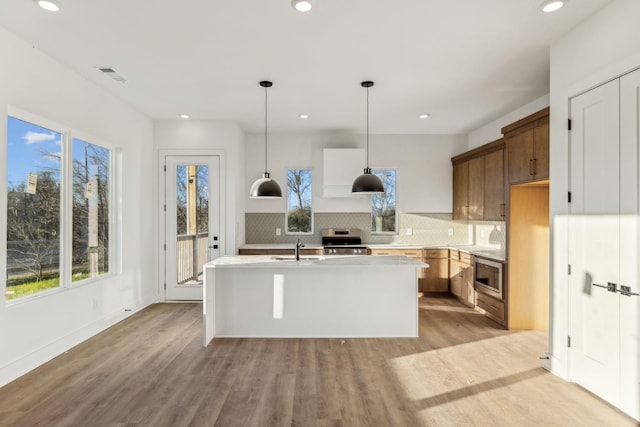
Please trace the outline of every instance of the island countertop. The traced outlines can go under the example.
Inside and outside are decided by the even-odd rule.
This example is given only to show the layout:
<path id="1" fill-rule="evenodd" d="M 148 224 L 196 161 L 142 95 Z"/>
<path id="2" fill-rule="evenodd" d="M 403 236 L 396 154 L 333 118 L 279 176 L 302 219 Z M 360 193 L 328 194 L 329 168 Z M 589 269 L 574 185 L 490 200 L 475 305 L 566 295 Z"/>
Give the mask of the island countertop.
<path id="1" fill-rule="evenodd" d="M 376 267 L 380 268 L 391 267 L 408 267 L 415 268 L 419 267 L 428 268 L 428 264 L 419 261 L 405 256 L 392 255 L 384 256 L 353 255 L 309 256 L 301 255 L 300 260 L 297 262 L 293 256 L 259 255 L 237 255 L 235 256 L 224 256 L 216 259 L 205 264 L 205 267 L 222 268 L 323 268 L 332 267 L 339 268 L 362 267 Z"/>

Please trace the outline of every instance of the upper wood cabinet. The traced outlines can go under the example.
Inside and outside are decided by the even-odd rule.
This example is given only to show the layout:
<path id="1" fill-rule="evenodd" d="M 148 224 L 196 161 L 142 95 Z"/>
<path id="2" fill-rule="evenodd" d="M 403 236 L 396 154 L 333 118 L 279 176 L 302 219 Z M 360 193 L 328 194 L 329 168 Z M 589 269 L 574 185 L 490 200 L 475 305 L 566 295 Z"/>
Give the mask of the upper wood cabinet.
<path id="1" fill-rule="evenodd" d="M 475 149 L 452 158 L 453 170 L 453 220 L 504 220 L 505 210 L 504 141 L 501 139 Z"/>
<path id="2" fill-rule="evenodd" d="M 486 220 L 505 220 L 505 184 L 504 153 L 503 149 L 484 155 L 484 207 L 483 218 Z"/>
<path id="3" fill-rule="evenodd" d="M 469 162 L 462 162 L 457 164 L 453 164 L 453 220 L 468 219 L 469 191 Z"/>
<path id="4" fill-rule="evenodd" d="M 506 140 L 508 171 L 508 180 L 509 184 L 549 179 L 549 108 L 546 108 L 501 129 Z"/>
<path id="5" fill-rule="evenodd" d="M 484 156 L 474 158 L 469 161 L 468 207 L 468 220 L 480 220 L 484 219 L 483 214 L 484 214 L 485 176 L 485 172 L 484 168 L 485 164 L 485 160 Z"/>

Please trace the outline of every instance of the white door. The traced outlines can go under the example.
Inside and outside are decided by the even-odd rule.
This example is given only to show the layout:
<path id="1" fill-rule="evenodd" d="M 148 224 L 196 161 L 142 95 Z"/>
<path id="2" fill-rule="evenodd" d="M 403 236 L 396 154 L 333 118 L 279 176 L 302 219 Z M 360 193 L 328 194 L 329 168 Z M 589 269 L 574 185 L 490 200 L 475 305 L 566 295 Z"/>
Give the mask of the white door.
<path id="1" fill-rule="evenodd" d="M 572 271 L 570 278 L 570 333 L 571 337 L 570 360 L 570 378 L 637 419 L 640 419 L 640 304 L 639 289 L 639 241 L 638 216 L 640 212 L 639 132 L 640 116 L 640 71 L 635 71 L 571 100 L 572 128 L 570 142 L 570 188 L 572 192 L 571 215 L 569 221 L 569 254 Z"/>
<path id="2" fill-rule="evenodd" d="M 569 257 L 571 266 L 570 285 L 570 341 L 570 373 L 571 379 L 606 400 L 617 405 L 620 399 L 620 366 L 619 355 L 620 341 L 619 294 L 606 288 L 610 282 L 619 285 L 619 252 L 620 248 L 619 193 L 619 82 L 615 80 L 571 100 L 572 130 L 570 134 L 570 184 L 571 196 L 569 227 Z"/>
<path id="3" fill-rule="evenodd" d="M 220 161 L 218 156 L 179 156 L 167 155 L 165 161 L 165 300 L 203 300 L 203 264 L 220 256 L 221 248 L 220 223 Z"/>
<path id="4" fill-rule="evenodd" d="M 620 100 L 621 112 L 620 120 L 621 126 L 621 142 L 620 163 L 621 175 L 620 190 L 621 194 L 620 207 L 621 214 L 620 255 L 621 266 L 620 271 L 620 286 L 629 286 L 629 294 L 640 294 L 640 254 L 639 250 L 640 234 L 639 226 L 640 198 L 640 70 L 623 76 L 620 80 L 621 92 Z M 621 409 L 640 421 L 640 295 L 628 295 L 626 292 L 620 296 L 620 327 L 621 347 L 620 351 L 621 377 Z"/>

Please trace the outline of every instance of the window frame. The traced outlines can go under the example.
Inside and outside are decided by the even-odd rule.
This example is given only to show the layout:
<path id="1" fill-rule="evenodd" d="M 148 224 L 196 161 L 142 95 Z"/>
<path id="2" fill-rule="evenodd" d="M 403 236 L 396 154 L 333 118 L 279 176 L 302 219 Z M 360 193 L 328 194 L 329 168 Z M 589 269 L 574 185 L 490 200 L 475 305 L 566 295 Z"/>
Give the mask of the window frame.
<path id="1" fill-rule="evenodd" d="M 7 284 L 1 292 L 7 307 L 22 304 L 75 288 L 88 285 L 115 276 L 120 270 L 120 252 L 121 232 L 117 225 L 116 216 L 120 209 L 118 202 L 120 198 L 121 188 L 119 176 L 120 171 L 118 166 L 121 162 L 121 151 L 117 146 L 84 132 L 12 106 L 8 106 L 5 118 L 7 125 L 5 139 L 8 132 L 8 120 L 12 118 L 54 131 L 61 135 L 60 194 L 60 245 L 59 274 L 60 286 L 12 299 L 6 299 Z M 108 211 L 109 219 L 109 267 L 108 272 L 97 276 L 72 282 L 73 206 L 72 194 L 73 190 L 73 159 L 72 144 L 75 139 L 110 150 L 109 169 L 109 195 L 108 199 L 109 207 Z M 7 196 L 8 182 L 6 182 L 3 190 Z M 5 235 L 3 243 L 6 249 L 7 241 Z M 9 161 L 9 152 L 7 148 L 7 161 Z M 4 262 L 6 266 L 6 254 Z M 6 213 L 6 203 L 4 207 Z"/>
<path id="2" fill-rule="evenodd" d="M 285 235 L 314 235 L 314 189 L 313 191 L 314 183 L 314 167 L 287 167 L 285 175 L 287 180 L 286 189 L 285 212 L 285 224 L 284 222 Z M 293 170 L 301 170 L 310 171 L 311 175 L 310 197 L 311 201 L 310 212 L 310 232 L 303 232 L 289 231 L 289 188 L 288 183 L 289 171 Z"/>
<path id="3" fill-rule="evenodd" d="M 394 170 L 394 202 L 395 206 L 394 225 L 394 231 L 375 231 L 373 225 L 374 214 L 373 209 L 373 198 L 377 195 L 372 195 L 371 200 L 371 206 L 370 211 L 371 215 L 370 222 L 371 225 L 370 230 L 372 235 L 399 235 L 399 222 L 398 201 L 397 186 L 398 174 L 398 168 L 394 167 L 380 167 L 376 168 L 372 168 L 371 173 L 375 175 L 377 171 L 381 171 Z"/>

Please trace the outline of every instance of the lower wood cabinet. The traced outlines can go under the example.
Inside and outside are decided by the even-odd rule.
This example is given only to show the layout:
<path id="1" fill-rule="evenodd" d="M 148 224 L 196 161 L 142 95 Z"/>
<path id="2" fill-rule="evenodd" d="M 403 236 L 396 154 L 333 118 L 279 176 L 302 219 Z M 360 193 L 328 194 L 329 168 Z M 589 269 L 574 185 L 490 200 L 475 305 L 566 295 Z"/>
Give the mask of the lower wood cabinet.
<path id="1" fill-rule="evenodd" d="M 423 292 L 449 292 L 449 249 L 425 249 L 423 252 L 425 263 L 429 264 L 429 268 L 424 269 L 424 277 L 422 289 Z"/>
<path id="2" fill-rule="evenodd" d="M 422 262 L 423 260 L 423 249 L 404 248 L 392 248 L 386 249 L 375 248 L 371 250 L 371 255 L 400 255 L 407 256 Z M 420 268 L 417 273 L 418 277 L 418 290 L 422 292 L 423 291 L 425 274 L 424 270 L 427 269 Z"/>
<path id="3" fill-rule="evenodd" d="M 475 298 L 476 293 L 473 284 L 474 277 L 473 270 L 473 258 L 471 254 L 454 250 L 450 250 L 449 263 L 450 288 L 452 293 L 465 304 L 473 307 L 476 303 Z"/>
<path id="4" fill-rule="evenodd" d="M 492 297 L 481 292 L 476 292 L 476 303 L 477 307 L 483 310 L 486 315 L 503 325 L 506 325 L 505 314 L 505 303 L 501 300 Z"/>

